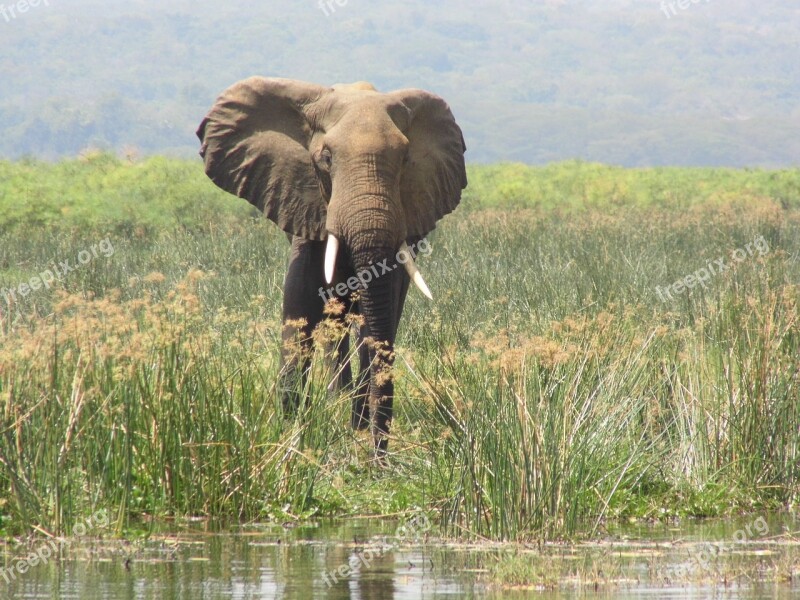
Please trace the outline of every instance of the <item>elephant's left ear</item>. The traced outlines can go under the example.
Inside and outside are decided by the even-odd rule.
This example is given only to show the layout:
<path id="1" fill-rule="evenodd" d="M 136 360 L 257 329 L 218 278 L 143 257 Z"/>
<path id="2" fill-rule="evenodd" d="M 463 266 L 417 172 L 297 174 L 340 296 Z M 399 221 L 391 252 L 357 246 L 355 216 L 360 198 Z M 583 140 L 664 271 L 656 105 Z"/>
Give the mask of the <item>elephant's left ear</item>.
<path id="1" fill-rule="evenodd" d="M 409 236 L 423 236 L 434 229 L 437 221 L 455 209 L 461 198 L 461 192 L 467 185 L 464 155 L 466 148 L 462 133 L 447 103 L 438 96 L 422 90 L 399 90 L 388 95 L 401 103 L 408 109 L 407 115 L 408 123 L 397 123 L 409 141 L 408 159 L 401 180 L 401 192 L 406 209 L 407 223 Z"/>

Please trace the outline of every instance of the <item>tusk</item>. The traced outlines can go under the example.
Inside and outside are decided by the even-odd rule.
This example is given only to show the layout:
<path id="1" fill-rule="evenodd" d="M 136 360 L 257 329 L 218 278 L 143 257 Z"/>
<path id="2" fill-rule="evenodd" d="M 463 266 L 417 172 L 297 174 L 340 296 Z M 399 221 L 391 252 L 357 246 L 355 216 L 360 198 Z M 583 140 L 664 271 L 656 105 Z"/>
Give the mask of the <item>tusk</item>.
<path id="1" fill-rule="evenodd" d="M 429 299 L 433 301 L 433 297 L 421 274 L 416 266 L 411 253 L 406 243 L 404 241 L 398 253 L 405 251 L 409 257 L 404 266 L 410 277 L 419 290 Z"/>
<path id="2" fill-rule="evenodd" d="M 324 268 L 326 281 L 329 285 L 332 282 L 338 249 L 339 243 L 335 236 L 329 233 L 325 256 Z"/>

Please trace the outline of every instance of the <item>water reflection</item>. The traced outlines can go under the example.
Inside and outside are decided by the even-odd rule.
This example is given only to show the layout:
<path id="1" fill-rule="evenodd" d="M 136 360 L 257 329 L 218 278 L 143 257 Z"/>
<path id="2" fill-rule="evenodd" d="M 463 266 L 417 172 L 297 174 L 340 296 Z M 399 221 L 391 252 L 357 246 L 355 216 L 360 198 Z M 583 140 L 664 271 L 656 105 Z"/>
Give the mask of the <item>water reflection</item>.
<path id="1" fill-rule="evenodd" d="M 591 585 L 577 584 L 562 575 L 556 590 L 491 590 L 478 577 L 497 555 L 509 549 L 427 544 L 397 543 L 397 523 L 366 521 L 324 524 L 286 529 L 279 527 L 251 527 L 233 532 L 216 532 L 196 529 L 154 536 L 146 542 L 133 545 L 111 540 L 71 546 L 62 558 L 38 565 L 24 573 L 0 578 L 0 598 L 105 600 L 253 598 L 359 600 L 473 597 L 500 598 L 602 597 L 629 598 L 694 598 L 701 597 L 752 598 L 797 597 L 800 587 L 790 580 L 778 584 L 748 585 L 735 577 L 722 586 L 718 577 L 722 563 L 714 565 L 714 577 L 703 574 L 696 581 L 673 582 L 653 580 L 655 558 L 668 568 L 697 556 L 705 544 L 717 541 L 725 569 L 784 561 L 788 573 L 799 572 L 797 546 L 784 532 L 798 530 L 793 517 L 785 515 L 770 520 L 769 536 L 732 545 L 743 523 L 684 524 L 679 528 L 663 525 L 638 529 L 615 527 L 604 541 L 574 546 L 556 545 L 529 551 L 530 560 L 542 562 L 542 570 L 557 560 L 572 566 L 563 573 L 598 570 L 610 581 L 608 573 L 616 572 L 612 583 L 595 591 Z M 6 566 L 13 564 L 6 555 Z"/>

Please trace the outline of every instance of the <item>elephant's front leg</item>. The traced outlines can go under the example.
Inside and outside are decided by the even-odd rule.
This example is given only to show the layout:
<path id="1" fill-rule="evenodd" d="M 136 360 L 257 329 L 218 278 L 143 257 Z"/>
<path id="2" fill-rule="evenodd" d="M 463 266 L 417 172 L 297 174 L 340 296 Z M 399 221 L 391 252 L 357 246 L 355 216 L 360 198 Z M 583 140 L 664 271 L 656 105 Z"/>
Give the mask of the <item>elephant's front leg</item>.
<path id="1" fill-rule="evenodd" d="M 374 357 L 372 365 L 372 379 L 370 385 L 369 401 L 371 405 L 372 419 L 372 431 L 376 457 L 382 460 L 387 452 L 389 431 L 393 415 L 393 405 L 394 389 L 393 374 L 394 352 L 393 345 L 377 343 L 373 349 Z"/>
<path id="2" fill-rule="evenodd" d="M 364 326 L 358 327 L 357 344 L 357 348 L 359 360 L 359 367 L 357 376 L 352 404 L 351 423 L 352 428 L 359 430 L 367 429 L 370 420 L 369 409 L 369 405 L 370 367 L 373 357 L 372 353 L 366 340 L 366 330 Z"/>
<path id="3" fill-rule="evenodd" d="M 394 390 L 393 369 L 395 357 L 394 342 L 410 284 L 410 280 L 405 270 L 399 269 L 386 277 L 391 277 L 391 304 L 392 328 L 389 342 L 368 342 L 370 360 L 369 377 L 369 391 L 368 395 L 372 419 L 372 431 L 376 455 L 379 459 L 383 459 L 387 453 L 389 431 L 393 415 L 393 404 Z"/>
<path id="4" fill-rule="evenodd" d="M 324 254 L 324 243 L 294 237 L 284 288 L 282 319 L 283 320 L 280 383 L 280 393 L 285 414 L 294 414 L 299 407 L 305 386 L 312 349 L 312 332 L 323 318 L 324 296 L 319 292 L 326 289 L 323 266 Z"/>

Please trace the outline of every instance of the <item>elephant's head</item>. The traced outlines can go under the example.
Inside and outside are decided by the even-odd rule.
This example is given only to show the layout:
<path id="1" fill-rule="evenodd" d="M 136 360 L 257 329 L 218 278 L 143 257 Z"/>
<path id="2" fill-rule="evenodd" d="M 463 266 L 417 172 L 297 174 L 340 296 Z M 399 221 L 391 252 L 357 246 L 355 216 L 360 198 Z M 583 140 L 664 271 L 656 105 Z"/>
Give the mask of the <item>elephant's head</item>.
<path id="1" fill-rule="evenodd" d="M 218 186 L 249 201 L 286 232 L 311 240 L 324 240 L 331 234 L 349 246 L 354 258 L 378 245 L 394 254 L 406 239 L 426 236 L 435 226 L 436 221 L 456 207 L 466 184 L 463 136 L 446 103 L 439 97 L 421 90 L 404 90 L 382 94 L 366 83 L 326 87 L 286 79 L 253 77 L 233 85 L 222 94 L 198 129 L 207 174 Z"/>
<path id="2" fill-rule="evenodd" d="M 327 87 L 286 79 L 253 77 L 233 85 L 222 94 L 198 129 L 207 174 L 218 186 L 249 201 L 286 232 L 312 240 L 329 240 L 325 268 L 330 281 L 339 243 L 344 246 L 352 268 L 357 272 L 385 259 L 393 259 L 406 240 L 426 236 L 439 219 L 457 206 L 466 183 L 463 135 L 446 103 L 436 95 L 420 90 L 402 90 L 384 94 L 365 83 Z M 370 335 L 378 341 L 394 342 L 392 297 L 388 277 L 375 280 L 361 294 L 361 307 Z"/>

